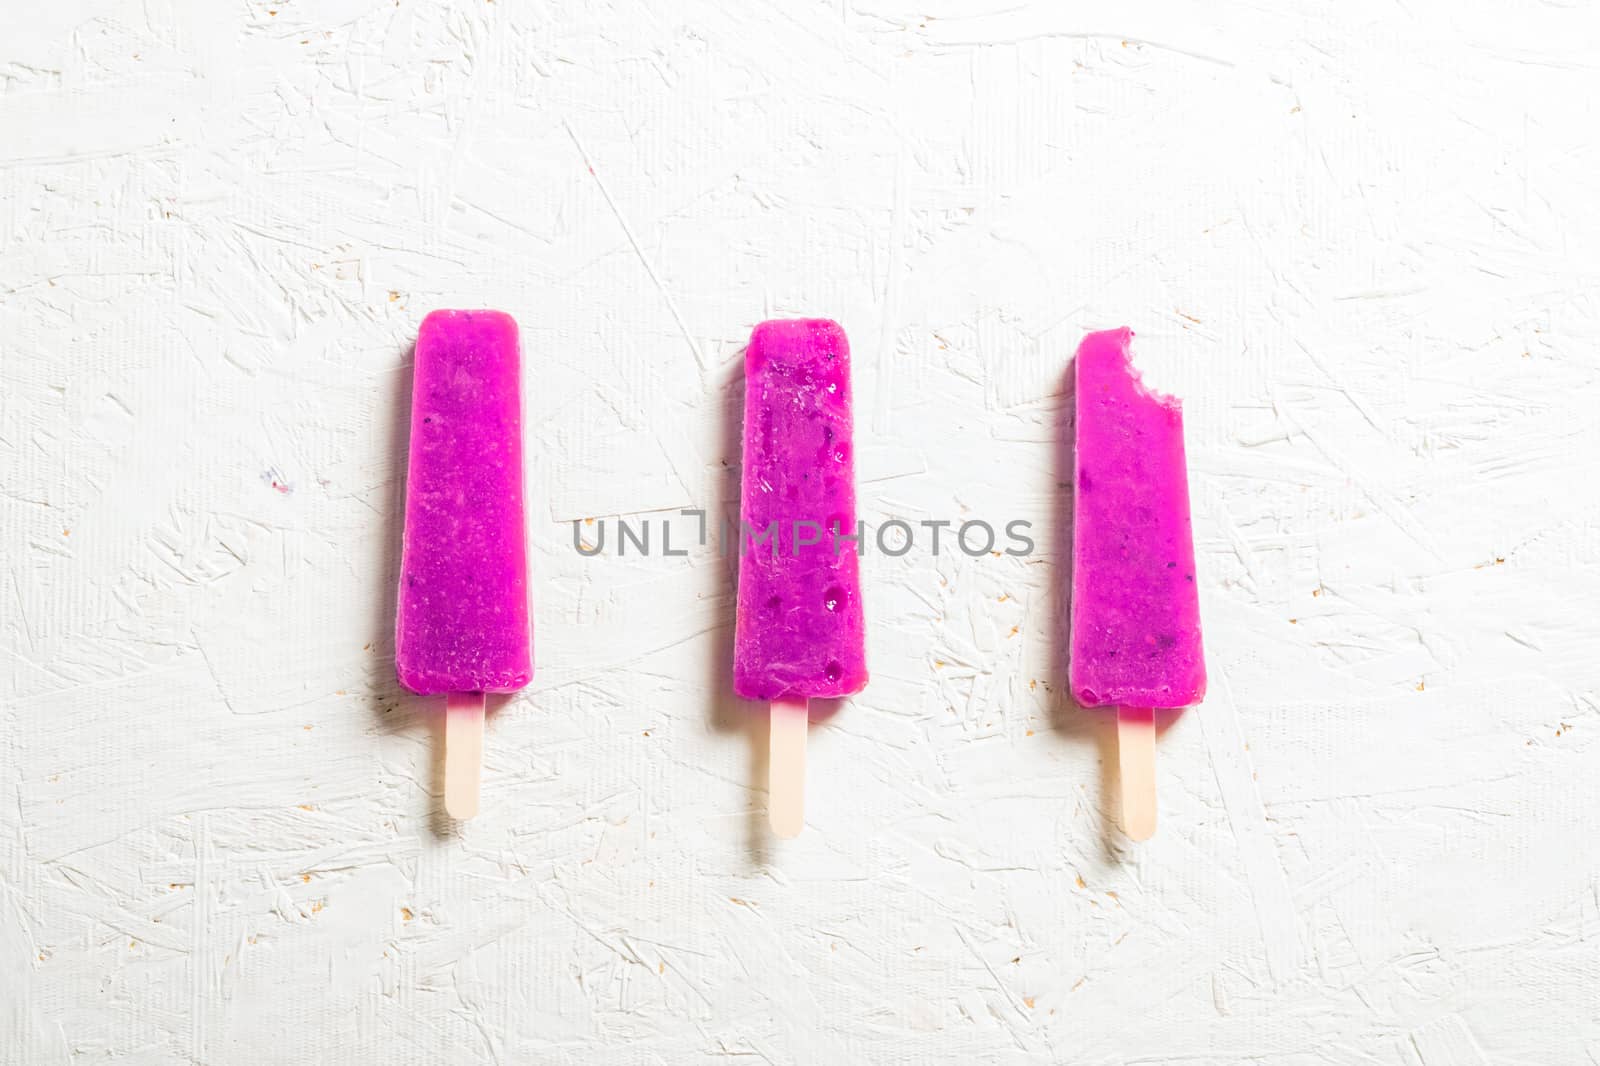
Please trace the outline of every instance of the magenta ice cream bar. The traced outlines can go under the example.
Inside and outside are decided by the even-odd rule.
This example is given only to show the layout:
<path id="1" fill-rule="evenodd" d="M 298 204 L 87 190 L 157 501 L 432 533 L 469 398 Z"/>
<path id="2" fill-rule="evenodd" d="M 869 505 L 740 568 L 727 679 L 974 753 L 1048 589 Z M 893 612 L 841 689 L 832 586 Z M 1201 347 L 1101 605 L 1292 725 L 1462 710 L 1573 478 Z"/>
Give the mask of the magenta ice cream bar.
<path id="1" fill-rule="evenodd" d="M 415 349 L 414 384 L 404 534 L 396 629 L 396 665 L 400 682 L 418 693 L 511 692 L 526 686 L 533 674 L 523 488 L 519 336 L 515 319 L 503 312 L 442 310 L 430 313 L 421 324 Z"/>
<path id="2" fill-rule="evenodd" d="M 421 324 L 416 345 L 405 521 L 396 625 L 396 666 L 400 682 L 420 694 L 445 694 L 445 808 L 455 819 L 471 818 L 478 810 L 486 692 L 508 693 L 526 686 L 533 674 L 524 514 L 519 336 L 515 320 L 500 311 L 441 311 L 431 312 Z"/>
<path id="3" fill-rule="evenodd" d="M 435 311 L 424 319 L 418 333 L 411 408 L 411 462 L 406 473 L 405 546 L 400 557 L 400 608 L 395 626 L 395 666 L 405 687 L 420 693 L 519 690 L 533 677 L 533 634 L 528 623 L 528 551 L 522 513 L 522 361 L 515 319 L 498 311 Z"/>
<path id="4" fill-rule="evenodd" d="M 1112 705 L 1136 708 L 1177 708 L 1200 701 L 1206 687 L 1180 402 L 1146 390 L 1130 360 L 1131 330 L 1124 328 L 1087 334 L 1077 351 L 1074 543 L 1072 572 L 1070 686 L 1075 699 L 1083 706 Z"/>
<path id="5" fill-rule="evenodd" d="M 857 534 L 854 481 L 854 442 L 848 344 L 842 328 L 827 319 L 765 321 L 754 329 L 747 349 L 741 506 L 741 554 L 734 656 L 734 688 L 741 697 L 770 703 L 769 820 L 778 837 L 796 837 L 804 824 L 804 783 L 809 699 L 854 695 L 867 683 L 863 617 L 855 539 Z"/>
<path id="6" fill-rule="evenodd" d="M 1074 526 L 1069 681 L 1074 698 L 1084 706 L 1116 705 L 1123 825 L 1131 839 L 1142 842 L 1154 835 L 1157 819 L 1154 709 L 1183 707 L 1201 700 L 1205 683 L 1180 402 L 1146 390 L 1130 360 L 1131 329 L 1091 332 L 1081 343 L 1075 361 L 1076 384 Z"/>
<path id="7" fill-rule="evenodd" d="M 827 319 L 769 320 L 755 327 L 747 349 L 741 508 L 742 529 L 734 662 L 734 690 L 745 699 L 773 701 L 846 696 L 860 691 L 867 681 L 862 607 L 855 540 L 835 544 L 834 531 L 851 538 L 856 534 L 852 405 L 849 346 L 841 326 Z M 773 540 L 758 539 L 771 527 Z"/>

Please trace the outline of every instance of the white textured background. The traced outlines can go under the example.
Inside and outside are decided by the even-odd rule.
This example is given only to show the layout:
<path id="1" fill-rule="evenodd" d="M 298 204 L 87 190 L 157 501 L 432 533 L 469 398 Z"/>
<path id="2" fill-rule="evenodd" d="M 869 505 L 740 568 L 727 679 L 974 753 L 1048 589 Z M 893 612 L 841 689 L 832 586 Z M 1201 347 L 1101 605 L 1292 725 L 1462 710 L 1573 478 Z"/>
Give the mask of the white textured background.
<path id="1" fill-rule="evenodd" d="M 1600 489 L 1593 471 L 1600 440 L 1600 11 L 1591 3 L 1105 4 L 1075 13 L 1043 0 L 523 4 L 506 0 L 4 0 L 0 89 L 0 1062 L 43 1063 L 1061 1063 L 1215 1066 L 1591 1066 L 1600 1060 Z M 733 504 L 742 341 L 762 316 L 835 316 L 854 339 L 863 518 L 1033 520 L 1035 558 L 868 557 L 871 687 L 813 733 L 809 827 L 793 844 L 765 839 L 763 775 L 728 687 L 732 576 L 721 559 L 580 559 L 569 521 Z M 397 690 L 390 656 L 411 338 L 423 313 L 438 306 L 499 306 L 523 323 L 539 677 L 490 721 L 483 816 L 461 829 L 440 821 L 431 708 Z M 1152 383 L 1185 396 L 1212 693 L 1162 737 L 1162 832 L 1139 849 L 1120 837 L 1103 720 L 1064 705 L 1058 598 L 1062 373 L 1082 331 L 1128 323 Z"/>

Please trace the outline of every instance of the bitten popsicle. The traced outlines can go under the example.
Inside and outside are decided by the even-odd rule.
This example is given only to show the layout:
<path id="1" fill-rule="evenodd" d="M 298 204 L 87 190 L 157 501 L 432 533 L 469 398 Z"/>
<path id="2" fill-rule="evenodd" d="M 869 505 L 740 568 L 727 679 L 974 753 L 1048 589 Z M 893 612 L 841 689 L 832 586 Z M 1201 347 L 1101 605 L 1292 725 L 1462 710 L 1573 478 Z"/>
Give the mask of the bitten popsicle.
<path id="1" fill-rule="evenodd" d="M 1149 839 L 1156 827 L 1153 708 L 1181 708 L 1200 701 L 1206 688 L 1180 402 L 1144 388 L 1130 358 L 1131 329 L 1123 328 L 1087 334 L 1077 351 L 1073 582 L 1071 605 L 1070 687 L 1080 706 L 1117 706 L 1125 829 L 1134 840 Z"/>
<path id="2" fill-rule="evenodd" d="M 770 821 L 777 836 L 794 837 L 802 827 L 808 699 L 847 696 L 861 691 L 867 680 L 856 536 L 852 409 L 848 341 L 839 324 L 823 319 L 765 321 L 754 328 L 746 353 L 739 585 L 735 636 L 734 687 L 739 696 L 771 704 Z"/>
<path id="3" fill-rule="evenodd" d="M 396 669 L 401 683 L 419 694 L 446 694 L 445 805 L 452 817 L 467 819 L 478 813 L 485 692 L 512 693 L 532 680 L 533 666 L 524 517 L 519 336 L 515 320 L 504 312 L 441 310 L 428 314 L 420 325 L 416 347 L 405 521 L 396 627 Z"/>

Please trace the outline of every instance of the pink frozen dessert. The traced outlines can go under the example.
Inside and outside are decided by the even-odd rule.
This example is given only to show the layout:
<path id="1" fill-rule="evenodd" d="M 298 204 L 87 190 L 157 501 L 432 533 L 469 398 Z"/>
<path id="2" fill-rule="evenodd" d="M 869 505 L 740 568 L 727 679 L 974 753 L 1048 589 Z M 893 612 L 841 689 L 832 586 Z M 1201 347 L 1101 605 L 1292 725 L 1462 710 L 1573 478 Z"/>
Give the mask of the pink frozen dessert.
<path id="1" fill-rule="evenodd" d="M 523 483 L 519 336 L 515 319 L 499 311 L 440 310 L 430 313 L 421 323 L 415 350 L 414 386 L 403 546 L 396 629 L 396 667 L 401 682 L 418 693 L 511 692 L 526 686 L 533 674 Z"/>
<path id="2" fill-rule="evenodd" d="M 1070 685 L 1074 698 L 1083 706 L 1115 705 L 1130 708 L 1177 708 L 1199 702 L 1206 688 L 1188 493 L 1181 404 L 1146 390 L 1130 360 L 1131 329 L 1123 328 L 1087 334 L 1076 354 L 1075 506 L 1071 619 Z"/>
<path id="3" fill-rule="evenodd" d="M 826 698 L 855 694 L 867 683 L 864 630 L 856 541 L 846 539 L 857 535 L 849 345 L 841 327 L 828 319 L 770 320 L 755 326 L 747 349 L 741 517 L 743 524 L 735 641 L 734 688 L 740 696 L 754 700 Z M 771 540 L 760 539 L 771 526 Z"/>

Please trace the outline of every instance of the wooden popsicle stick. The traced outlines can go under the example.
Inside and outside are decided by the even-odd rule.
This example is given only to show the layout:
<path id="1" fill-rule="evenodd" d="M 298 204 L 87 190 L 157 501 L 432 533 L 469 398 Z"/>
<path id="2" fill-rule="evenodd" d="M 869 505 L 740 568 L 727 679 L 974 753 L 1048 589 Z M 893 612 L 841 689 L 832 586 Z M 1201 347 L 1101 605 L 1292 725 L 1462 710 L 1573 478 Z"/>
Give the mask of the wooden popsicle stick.
<path id="1" fill-rule="evenodd" d="M 1134 841 L 1146 841 L 1154 835 L 1157 822 L 1155 767 L 1155 734 L 1154 715 L 1151 709 L 1118 707 L 1118 741 L 1123 810 L 1122 817 L 1125 832 Z"/>
<path id="2" fill-rule="evenodd" d="M 784 698 L 771 701 L 770 708 L 769 796 L 769 819 L 772 830 L 779 838 L 790 839 L 799 835 L 804 825 L 804 795 L 806 748 L 809 718 L 807 698 Z"/>
<path id="3" fill-rule="evenodd" d="M 484 727 L 485 697 L 484 692 L 454 692 L 447 695 L 445 741 L 445 808 L 451 817 L 461 820 L 469 819 L 478 814 Z"/>

